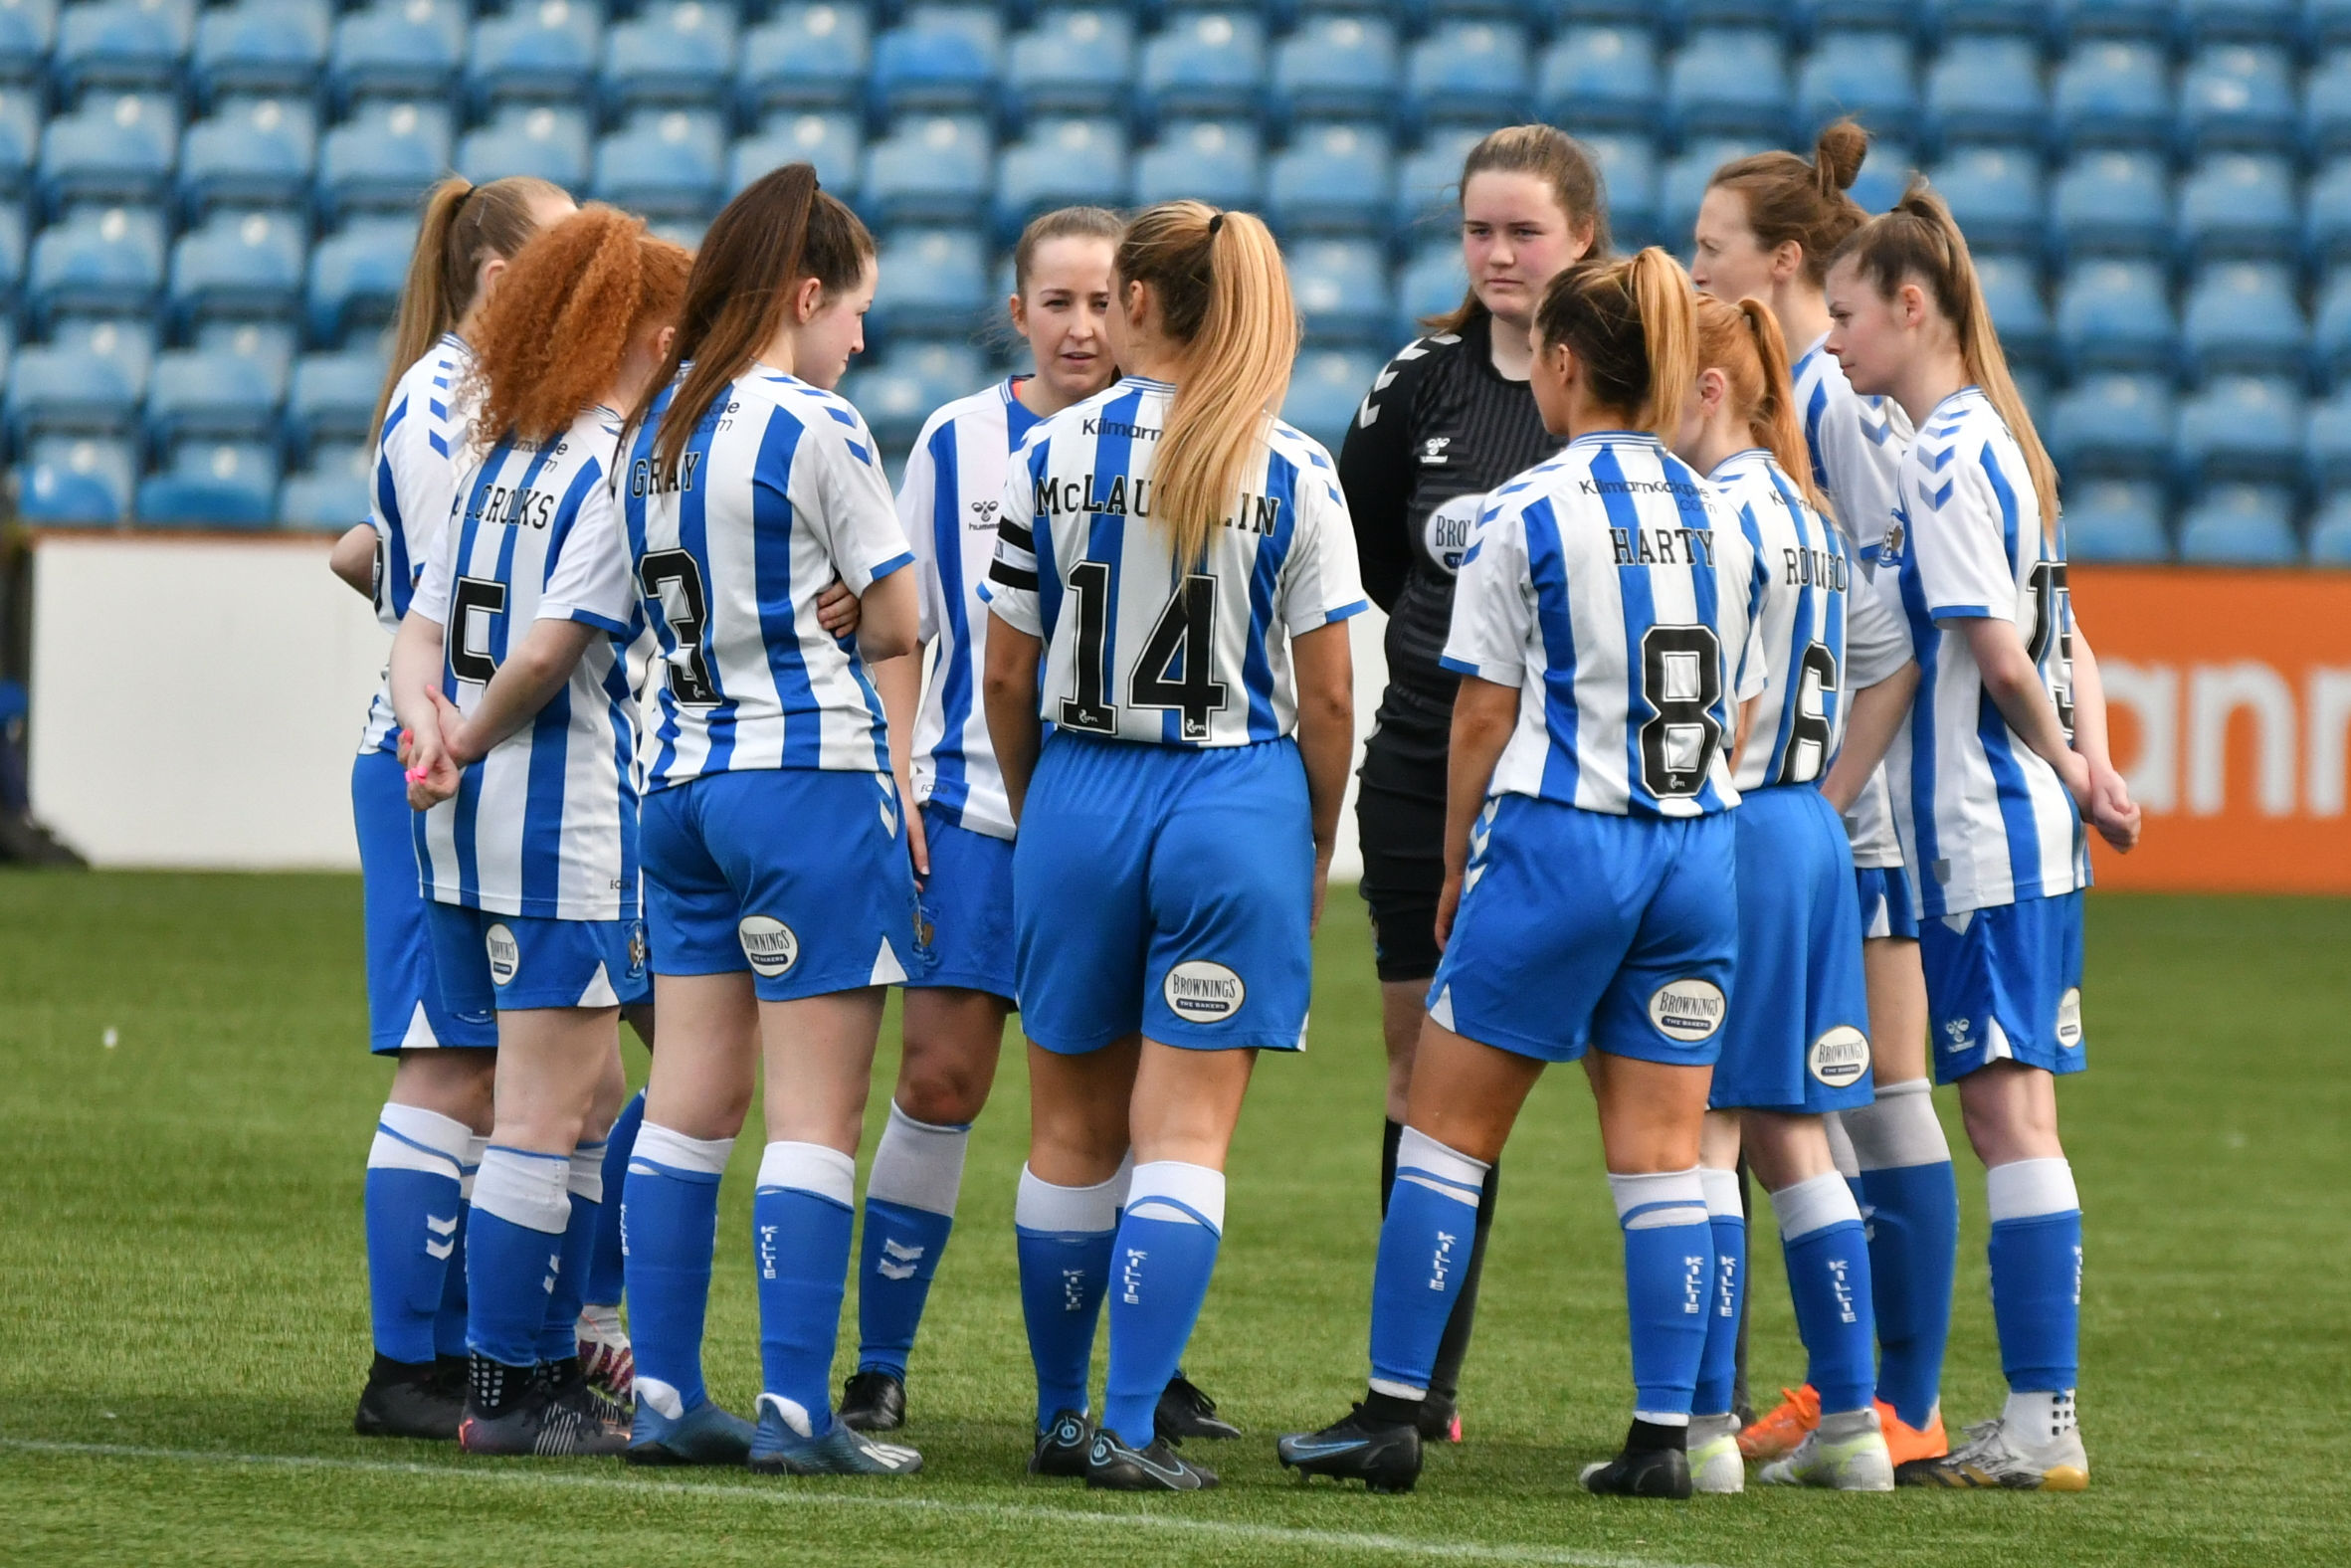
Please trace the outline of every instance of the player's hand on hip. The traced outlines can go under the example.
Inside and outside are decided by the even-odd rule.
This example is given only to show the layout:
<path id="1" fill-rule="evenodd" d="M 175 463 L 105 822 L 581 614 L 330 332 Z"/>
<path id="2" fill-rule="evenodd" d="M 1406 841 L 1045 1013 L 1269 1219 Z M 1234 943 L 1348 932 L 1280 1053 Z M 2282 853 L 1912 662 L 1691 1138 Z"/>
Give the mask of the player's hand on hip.
<path id="1" fill-rule="evenodd" d="M 820 625 L 827 634 L 837 639 L 849 637 L 855 633 L 862 621 L 862 602 L 837 576 L 818 596 L 815 607 Z"/>

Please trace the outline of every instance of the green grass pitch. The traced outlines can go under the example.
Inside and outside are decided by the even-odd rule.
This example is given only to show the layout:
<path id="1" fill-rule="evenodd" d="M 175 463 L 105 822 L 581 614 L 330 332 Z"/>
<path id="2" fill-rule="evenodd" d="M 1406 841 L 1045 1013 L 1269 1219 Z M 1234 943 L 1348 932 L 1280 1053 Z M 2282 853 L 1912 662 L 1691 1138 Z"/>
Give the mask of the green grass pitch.
<path id="1" fill-rule="evenodd" d="M 1464 1401 L 1469 1444 L 1433 1454 L 1418 1494 L 1394 1499 L 1291 1483 L 1273 1463 L 1273 1435 L 1334 1417 L 1361 1388 L 1374 1208 L 1380 1066 L 1367 937 L 1353 897 L 1333 895 L 1308 1055 L 1264 1062 L 1234 1151 L 1229 1237 L 1187 1367 L 1250 1435 L 1211 1454 L 1226 1486 L 1195 1498 L 1109 1498 L 1024 1476 L 1030 1393 L 1009 1224 L 1026 1118 L 1017 1050 L 974 1141 L 961 1218 L 912 1366 L 910 1440 L 929 1468 L 908 1482 L 825 1482 L 632 1472 L 614 1464 L 463 1462 L 451 1449 L 355 1439 L 348 1420 L 368 1348 L 360 1217 L 361 1164 L 387 1070 L 365 1058 L 358 885 L 352 878 L 0 875 L 0 1562 L 688 1565 L 792 1562 L 1184 1562 L 1967 1565 L 2325 1563 L 2351 1550 L 2351 1507 L 2332 1464 L 2351 1416 L 2350 901 L 2093 898 L 2087 1019 L 2097 1070 L 2063 1088 L 2067 1139 L 2089 1213 L 2081 1406 L 2094 1485 L 2084 1496 L 1760 1494 L 1652 1505 L 1581 1495 L 1574 1467 L 1613 1448 L 1629 1409 L 1617 1241 L 1585 1087 L 1563 1071 L 1537 1091 L 1505 1160 L 1499 1220 Z M 747 1212 L 757 1128 L 742 1138 L 727 1195 L 707 1356 L 714 1392 L 740 1410 L 757 1390 Z M 1997 1408 L 1997 1360 L 1985 1290 L 1980 1177 L 1961 1154 L 1967 1222 L 1945 1407 L 1955 1426 Z M 1758 1236 L 1754 1375 L 1760 1393 L 1802 1374 L 1766 1223 Z"/>

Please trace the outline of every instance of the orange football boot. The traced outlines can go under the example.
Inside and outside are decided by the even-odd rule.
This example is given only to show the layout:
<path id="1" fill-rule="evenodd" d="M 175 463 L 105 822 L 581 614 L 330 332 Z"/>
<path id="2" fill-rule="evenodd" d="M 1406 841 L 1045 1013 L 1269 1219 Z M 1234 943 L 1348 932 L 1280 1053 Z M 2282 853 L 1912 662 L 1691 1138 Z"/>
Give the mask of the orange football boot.
<path id="1" fill-rule="evenodd" d="M 1939 1404 L 1932 1410 L 1928 1426 L 1914 1429 L 1899 1419 L 1893 1406 L 1882 1400 L 1874 1401 L 1892 1464 L 1897 1467 L 1915 1461 L 1941 1458 L 1950 1451 Z"/>
<path id="2" fill-rule="evenodd" d="M 1742 1455 L 1751 1461 L 1766 1462 L 1781 1459 L 1793 1453 L 1820 1423 L 1821 1411 L 1818 1392 L 1809 1384 L 1794 1390 L 1783 1389 L 1783 1401 L 1740 1432 L 1736 1441 Z"/>

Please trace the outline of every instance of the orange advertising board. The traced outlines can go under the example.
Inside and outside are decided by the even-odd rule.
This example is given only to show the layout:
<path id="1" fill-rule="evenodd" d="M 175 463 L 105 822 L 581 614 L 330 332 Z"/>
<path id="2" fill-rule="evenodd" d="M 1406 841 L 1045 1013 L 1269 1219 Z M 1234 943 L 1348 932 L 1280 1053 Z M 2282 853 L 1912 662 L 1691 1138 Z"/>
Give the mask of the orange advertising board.
<path id="1" fill-rule="evenodd" d="M 2351 893 L 2351 574 L 2075 566 L 2069 574 L 2076 615 L 2096 653 L 2108 699 L 2115 759 L 2145 811 L 2143 843 L 2128 857 L 2113 854 L 2092 836 L 2094 871 L 2102 887 Z"/>

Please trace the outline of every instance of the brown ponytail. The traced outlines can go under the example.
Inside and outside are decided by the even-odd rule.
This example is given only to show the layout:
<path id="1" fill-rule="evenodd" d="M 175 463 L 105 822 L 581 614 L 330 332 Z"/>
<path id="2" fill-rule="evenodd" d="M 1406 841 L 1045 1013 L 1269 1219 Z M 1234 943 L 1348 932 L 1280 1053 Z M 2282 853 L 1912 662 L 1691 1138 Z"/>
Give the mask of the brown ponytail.
<path id="1" fill-rule="evenodd" d="M 1179 563 L 1200 560 L 1213 528 L 1233 512 L 1251 462 L 1286 390 L 1302 332 L 1278 247 L 1262 220 L 1245 212 L 1219 213 L 1201 202 L 1186 200 L 1149 207 L 1128 225 L 1113 265 L 1122 298 L 1133 282 L 1151 287 L 1167 336 L 1183 346 L 1182 375 L 1153 466 L 1151 516 L 1166 529 Z"/>
<path id="2" fill-rule="evenodd" d="M 1583 260 L 1562 271 L 1547 287 L 1535 319 L 1543 347 L 1568 346 L 1581 362 L 1592 400 L 1602 407 L 1629 415 L 1634 425 L 1669 442 L 1677 429 L 1684 393 L 1697 374 L 1698 360 L 1690 279 L 1677 262 L 1662 248 L 1648 247 L 1629 260 Z"/>
<path id="3" fill-rule="evenodd" d="M 1914 177 L 1893 210 L 1869 221 L 1848 238 L 1832 259 L 1835 264 L 1851 262 L 1884 298 L 1892 298 L 1906 281 L 1918 284 L 1955 330 L 1966 374 L 1983 390 L 2021 450 L 2037 495 L 2045 535 L 2054 539 L 2058 515 L 2057 474 L 2013 380 L 1987 305 L 1967 242 L 1940 197 L 1920 178 Z"/>
<path id="4" fill-rule="evenodd" d="M 1588 232 L 1587 258 L 1606 257 L 1613 245 L 1603 179 L 1594 158 L 1581 143 L 1552 125 L 1536 123 L 1500 128 L 1486 135 L 1466 155 L 1457 200 L 1474 175 L 1484 172 L 1524 173 L 1546 181 L 1572 232 Z M 1455 310 L 1421 320 L 1423 330 L 1432 334 L 1458 333 L 1488 312 L 1471 286 Z"/>
<path id="5" fill-rule="evenodd" d="M 1694 302 L 1698 368 L 1719 368 L 1727 379 L 1730 408 L 1744 421 L 1751 443 L 1768 451 L 1815 510 L 1832 516 L 1829 500 L 1816 486 L 1809 448 L 1795 407 L 1786 343 L 1770 306 L 1750 296 L 1733 306 L 1712 295 L 1699 294 Z"/>
<path id="6" fill-rule="evenodd" d="M 614 384 L 630 346 L 646 331 L 676 318 L 692 258 L 684 248 L 651 235 L 643 220 L 608 206 L 593 205 L 544 231 L 519 251 L 481 317 L 471 382 L 481 393 L 476 432 L 486 440 L 510 434 L 540 442 L 559 434 Z"/>
<path id="7" fill-rule="evenodd" d="M 1868 215 L 1848 193 L 1866 157 L 1869 133 L 1849 117 L 1829 124 L 1818 135 L 1812 160 L 1781 149 L 1733 160 L 1716 169 L 1707 187 L 1733 190 L 1744 198 L 1749 226 L 1760 249 L 1769 252 L 1791 241 L 1802 248 L 1806 279 L 1817 288 L 1825 280 L 1830 258 L 1844 240 L 1868 220 Z"/>
<path id="8" fill-rule="evenodd" d="M 803 162 L 778 167 L 747 186 L 714 218 L 691 265 L 673 347 L 630 415 L 622 443 L 649 418 L 654 402 L 691 362 L 659 426 L 655 454 L 665 469 L 675 472 L 686 446 L 722 390 L 745 371 L 782 329 L 800 283 L 814 277 L 829 296 L 856 287 L 877 251 L 871 233 L 848 207 L 820 189 L 813 165 Z"/>
<path id="9" fill-rule="evenodd" d="M 371 424 L 370 442 L 377 438 L 399 378 L 443 335 L 455 329 L 472 306 L 481 266 L 488 259 L 514 257 L 535 233 L 533 205 L 550 200 L 568 200 L 566 193 L 548 181 L 530 176 L 509 176 L 479 186 L 455 175 L 437 184 L 426 198 L 420 230 L 402 291 L 390 350 L 390 366 Z"/>

